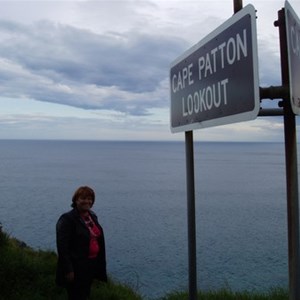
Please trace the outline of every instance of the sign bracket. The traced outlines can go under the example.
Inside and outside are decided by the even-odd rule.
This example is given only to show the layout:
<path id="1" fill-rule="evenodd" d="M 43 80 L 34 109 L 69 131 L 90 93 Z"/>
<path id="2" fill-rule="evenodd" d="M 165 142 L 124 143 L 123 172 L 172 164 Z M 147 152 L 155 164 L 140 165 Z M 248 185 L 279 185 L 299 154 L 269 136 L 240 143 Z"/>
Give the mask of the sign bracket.
<path id="1" fill-rule="evenodd" d="M 283 99 L 289 96 L 289 87 L 287 86 L 271 86 L 269 87 L 265 87 L 267 88 L 260 87 L 260 99 Z"/>
<path id="2" fill-rule="evenodd" d="M 267 99 L 272 99 L 270 100 L 277 99 L 283 99 L 289 97 L 289 87 L 287 86 L 271 86 L 269 87 L 260 87 L 260 100 Z M 284 102 L 280 101 L 277 105 L 281 108 L 261 108 L 259 112 L 258 116 L 283 116 L 284 114 L 282 107 Z"/>

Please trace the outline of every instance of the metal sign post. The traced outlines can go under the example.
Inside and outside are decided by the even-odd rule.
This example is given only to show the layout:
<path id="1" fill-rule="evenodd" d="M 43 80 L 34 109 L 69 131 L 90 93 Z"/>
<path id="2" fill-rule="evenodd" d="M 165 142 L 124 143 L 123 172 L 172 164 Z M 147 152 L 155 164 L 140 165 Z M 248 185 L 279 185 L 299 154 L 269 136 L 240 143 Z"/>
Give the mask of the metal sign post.
<path id="1" fill-rule="evenodd" d="M 288 225 L 288 247 L 289 269 L 289 300 L 300 300 L 300 271 L 299 248 L 299 211 L 298 188 L 297 150 L 296 132 L 295 115 L 292 110 L 290 98 L 290 94 L 289 96 L 283 98 L 284 104 L 284 122 L 285 144 L 286 170 L 287 203 Z M 287 38 L 285 12 L 284 8 L 278 12 L 278 21 L 274 23 L 279 27 L 281 62 L 282 86 L 289 86 L 290 84 L 288 59 Z"/>
<path id="2" fill-rule="evenodd" d="M 299 19 L 288 2 L 286 1 L 283 9 L 278 12 L 278 19 L 274 24 L 279 27 L 281 69 L 282 85 L 277 87 L 260 88 L 261 99 L 282 99 L 283 112 L 280 110 L 270 110 L 270 112 L 263 110 L 260 115 L 267 116 L 283 115 L 284 119 L 285 152 L 286 168 L 287 213 L 288 229 L 288 256 L 289 278 L 289 300 L 300 300 L 300 269 L 299 236 L 299 212 L 298 179 L 297 146 L 296 128 L 295 113 L 300 115 L 300 94 L 299 90 L 300 70 L 300 60 L 298 44 L 300 35 L 300 23 Z"/>
<path id="3" fill-rule="evenodd" d="M 233 0 L 234 12 L 235 13 L 236 13 L 242 9 L 243 7 L 243 1 L 241 0 Z"/>
<path id="4" fill-rule="evenodd" d="M 188 216 L 187 214 L 188 222 L 188 250 L 189 272 L 189 300 L 197 300 L 197 285 L 196 248 L 196 231 L 195 196 L 194 163 L 193 131 L 186 131 L 185 134 L 186 160 L 186 173 L 187 195 L 187 206 Z"/>

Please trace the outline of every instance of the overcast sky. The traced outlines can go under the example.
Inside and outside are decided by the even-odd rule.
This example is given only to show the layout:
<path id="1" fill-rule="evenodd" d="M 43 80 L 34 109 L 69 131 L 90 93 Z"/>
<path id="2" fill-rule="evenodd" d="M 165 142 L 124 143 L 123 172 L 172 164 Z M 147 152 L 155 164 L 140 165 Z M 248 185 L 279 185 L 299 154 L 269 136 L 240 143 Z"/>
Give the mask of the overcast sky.
<path id="1" fill-rule="evenodd" d="M 184 140 L 184 133 L 171 134 L 170 129 L 170 107 L 169 74 L 170 64 L 185 51 L 198 42 L 233 15 L 233 0 L 197 0 L 193 1 L 185 0 L 135 0 L 79 1 L 73 0 L 59 1 L 13 1 L 0 1 L 1 6 L 0 13 L 0 138 L 119 140 Z M 280 80 L 278 28 L 274 27 L 273 23 L 277 18 L 277 11 L 284 6 L 284 1 L 270 0 L 244 1 L 242 5 L 253 4 L 257 11 L 257 24 L 260 86 L 280 85 Z M 256 118 L 256 120 L 194 131 L 197 140 L 223 141 L 283 141 L 283 123 L 281 117 Z M 300 16 L 300 0 L 290 0 L 292 7 Z M 274 101 L 264 101 L 263 105 L 273 105 Z"/>

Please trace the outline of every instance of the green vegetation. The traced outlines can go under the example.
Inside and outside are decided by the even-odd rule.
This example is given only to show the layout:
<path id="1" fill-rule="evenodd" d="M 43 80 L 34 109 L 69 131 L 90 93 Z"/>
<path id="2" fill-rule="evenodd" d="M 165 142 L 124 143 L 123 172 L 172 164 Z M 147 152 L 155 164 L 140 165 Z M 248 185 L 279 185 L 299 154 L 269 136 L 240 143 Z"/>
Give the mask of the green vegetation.
<path id="1" fill-rule="evenodd" d="M 234 292 L 229 289 L 222 289 L 217 291 L 213 291 L 199 292 L 198 299 L 205 300 L 288 300 L 288 294 L 286 290 L 282 289 L 275 289 L 271 291 L 266 293 L 244 292 Z M 188 293 L 173 293 L 161 299 L 162 300 L 188 300 Z"/>
<path id="2" fill-rule="evenodd" d="M 56 261 L 57 257 L 55 253 L 51 251 L 37 251 L 32 249 L 16 239 L 10 237 L 2 231 L 0 226 L 0 300 L 63 300 L 67 299 L 64 289 L 59 288 L 55 284 L 55 279 Z M 276 289 L 264 294 L 242 292 L 244 293 L 233 292 L 227 289 L 217 291 L 199 292 L 199 299 L 206 300 L 288 300 L 288 296 L 287 291 L 280 289 Z M 143 298 L 131 288 L 123 284 L 110 280 L 108 284 L 101 284 L 97 283 L 93 286 L 91 300 L 142 300 Z M 188 293 L 175 292 L 162 298 L 161 300 L 188 300 Z"/>
<path id="3" fill-rule="evenodd" d="M 64 289 L 60 288 L 55 285 L 55 277 L 57 256 L 53 251 L 37 251 L 27 246 L 23 243 L 15 239 L 10 237 L 2 231 L 0 226 L 0 300 L 65 300 L 67 297 Z M 92 291 L 91 300 L 97 299 L 114 300 L 139 300 L 143 299 L 128 286 L 111 281 L 107 284 L 95 283 Z"/>

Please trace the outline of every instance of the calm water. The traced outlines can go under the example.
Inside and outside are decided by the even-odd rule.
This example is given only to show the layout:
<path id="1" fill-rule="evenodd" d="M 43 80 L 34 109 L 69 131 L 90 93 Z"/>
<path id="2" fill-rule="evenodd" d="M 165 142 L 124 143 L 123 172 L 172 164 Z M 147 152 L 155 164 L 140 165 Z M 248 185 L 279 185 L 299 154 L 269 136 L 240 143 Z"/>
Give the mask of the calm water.
<path id="1" fill-rule="evenodd" d="M 35 248 L 55 250 L 55 224 L 60 214 L 70 209 L 71 197 L 78 185 L 90 185 L 95 189 L 97 197 L 94 210 L 98 215 L 106 233 L 108 269 L 111 276 L 132 286 L 148 298 L 155 298 L 177 289 L 188 289 L 187 236 L 187 219 L 185 177 L 185 153 L 184 143 L 141 142 L 90 142 L 68 141 L 0 141 L 0 175 L 1 180 L 0 221 L 6 231 Z M 235 290 L 265 290 L 273 286 L 287 286 L 287 227 L 285 185 L 284 144 L 277 143 L 195 143 L 198 284 L 199 288 L 210 289 L 228 286 Z"/>

